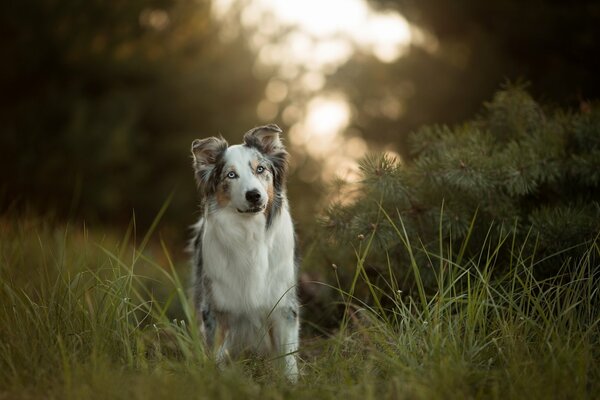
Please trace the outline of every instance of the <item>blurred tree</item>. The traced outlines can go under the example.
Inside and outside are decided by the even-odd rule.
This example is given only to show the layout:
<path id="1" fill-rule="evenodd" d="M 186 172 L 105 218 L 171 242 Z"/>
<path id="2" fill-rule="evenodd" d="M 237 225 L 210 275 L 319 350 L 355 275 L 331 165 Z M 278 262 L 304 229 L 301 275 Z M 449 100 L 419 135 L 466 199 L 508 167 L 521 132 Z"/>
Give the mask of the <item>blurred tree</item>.
<path id="1" fill-rule="evenodd" d="M 219 39 L 219 31 L 210 14 L 210 3 L 189 0 L 116 1 L 38 0 L 2 3 L 0 17 L 2 63 L 0 109 L 0 204 L 3 208 L 29 206 L 37 210 L 52 210 L 62 215 L 83 216 L 87 219 L 100 218 L 111 223 L 128 221 L 134 208 L 139 224 L 148 224 L 174 187 L 179 191 L 170 210 L 173 223 L 190 223 L 196 197 L 189 159 L 189 146 L 193 137 L 223 134 L 239 141 L 240 130 L 256 124 L 255 107 L 263 94 L 266 79 L 257 79 L 252 72 L 254 57 L 241 39 L 224 44 Z"/>
<path id="2" fill-rule="evenodd" d="M 572 106 L 586 99 L 600 97 L 600 80 L 597 73 L 600 69 L 600 47 L 597 39 L 600 35 L 600 3 L 589 0 L 579 2 L 498 0 L 489 1 L 463 0 L 450 2 L 437 0 L 369 0 L 374 7 L 396 9 L 417 27 L 431 34 L 431 38 L 422 38 L 401 58 L 391 64 L 384 64 L 372 57 L 363 55 L 355 57 L 329 79 L 329 86 L 347 91 L 355 109 L 355 128 L 361 131 L 364 137 L 382 147 L 393 143 L 403 156 L 409 156 L 406 144 L 408 133 L 427 123 L 457 123 L 471 116 L 479 110 L 479 104 L 491 95 L 502 81 L 524 79 L 531 82 L 530 90 L 533 95 L 549 102 Z"/>

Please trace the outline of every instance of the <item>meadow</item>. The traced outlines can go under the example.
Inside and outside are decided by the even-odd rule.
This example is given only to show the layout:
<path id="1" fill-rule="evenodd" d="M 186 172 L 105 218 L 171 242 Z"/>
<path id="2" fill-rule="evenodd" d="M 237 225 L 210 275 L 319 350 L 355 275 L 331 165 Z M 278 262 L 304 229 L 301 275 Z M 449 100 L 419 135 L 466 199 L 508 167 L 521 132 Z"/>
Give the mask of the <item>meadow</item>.
<path id="1" fill-rule="evenodd" d="M 600 56 L 600 2 L 517 1 L 365 0 L 296 1 L 254 0 L 131 0 L 127 1 L 35 0 L 3 2 L 0 128 L 0 399 L 433 399 L 600 399 Z M 190 158 L 192 140 L 220 135 L 234 145 L 250 127 L 277 122 L 290 157 L 286 187 L 303 257 L 298 288 L 302 302 L 299 384 L 291 385 L 269 359 L 242 359 L 220 371 L 204 348 L 189 298 L 189 256 L 185 251 L 189 224 L 202 213 Z"/>
<path id="2" fill-rule="evenodd" d="M 584 244 L 583 257 L 564 259 L 565 278 L 537 279 L 531 271 L 540 260 L 509 233 L 484 241 L 478 257 L 467 257 L 441 238 L 436 252 L 424 249 L 429 265 L 421 265 L 411 253 L 409 267 L 416 283 L 415 292 L 403 293 L 398 284 L 400 278 L 392 268 L 374 284 L 364 266 L 373 237 L 366 237 L 355 250 L 356 258 L 350 286 L 342 287 L 335 282 L 320 282 L 343 312 L 336 328 L 320 331 L 304 328 L 299 356 L 302 375 L 298 384 L 291 386 L 269 360 L 239 360 L 221 372 L 204 351 L 186 290 L 188 268 L 185 257 L 172 257 L 182 249 L 171 249 L 155 230 L 159 220 L 142 236 L 133 222 L 126 231 L 110 233 L 78 223 L 53 223 L 44 218 L 4 217 L 0 220 L 0 399 L 190 399 L 282 399 L 369 399 L 526 398 L 533 399 L 564 398 L 574 399 L 595 398 L 600 394 L 600 321 L 597 260 L 600 253 L 599 241 Z M 400 218 L 386 217 L 409 252 L 414 248 Z M 419 272 L 423 268 L 434 268 L 438 288 L 432 292 L 424 289 Z M 498 251 L 510 247 L 510 268 L 500 274 L 495 272 Z M 373 301 L 366 303 L 354 294 L 359 287 L 371 292 Z M 305 310 L 303 320 L 313 319 Z"/>

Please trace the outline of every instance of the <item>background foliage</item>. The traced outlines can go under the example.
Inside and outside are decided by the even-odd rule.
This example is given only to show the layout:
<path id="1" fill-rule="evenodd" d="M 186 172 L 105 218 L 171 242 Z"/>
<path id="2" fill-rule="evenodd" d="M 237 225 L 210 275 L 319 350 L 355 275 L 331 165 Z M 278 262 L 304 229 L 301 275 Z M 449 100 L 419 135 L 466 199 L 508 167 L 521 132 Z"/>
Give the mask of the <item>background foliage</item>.
<path id="1" fill-rule="evenodd" d="M 195 196 L 187 151 L 192 138 L 220 134 L 235 143 L 243 131 L 257 124 L 256 108 L 274 71 L 263 65 L 256 74 L 259 56 L 248 48 L 249 32 L 243 30 L 223 42 L 221 22 L 210 15 L 214 3 L 185 0 L 120 1 L 32 0 L 2 3 L 0 17 L 2 60 L 0 79 L 0 209 L 25 209 L 109 224 L 127 225 L 134 209 L 138 224 L 148 225 L 170 192 L 178 190 L 166 219 L 180 233 L 194 216 Z M 599 96 L 597 42 L 600 7 L 593 1 L 564 4 L 557 2 L 521 3 L 513 0 L 444 2 L 433 1 L 370 1 L 373 7 L 394 9 L 435 38 L 433 47 L 413 46 L 398 60 L 386 64 L 357 50 L 344 66 L 327 72 L 325 90 L 340 90 L 353 104 L 349 135 L 358 135 L 374 148 L 391 148 L 409 158 L 408 135 L 423 124 L 456 124 L 473 116 L 506 78 L 530 80 L 532 95 L 548 103 L 577 108 L 581 101 Z M 301 231 L 311 224 L 325 193 L 320 185 L 320 163 L 293 148 L 295 161 L 290 193 Z M 400 103 L 400 112 L 386 115 L 380 103 L 388 98 Z M 280 113 L 273 119 L 287 130 Z M 311 179 L 298 178 L 298 170 Z"/>
<path id="2" fill-rule="evenodd" d="M 443 250 L 471 259 L 476 266 L 483 250 L 491 243 L 503 243 L 510 236 L 512 241 L 501 247 L 495 259 L 496 273 L 505 273 L 511 265 L 509 261 L 516 251 L 530 254 L 536 276 L 549 277 L 565 271 L 564 264 L 569 258 L 581 256 L 600 233 L 600 109 L 597 104 L 588 104 L 578 113 L 540 106 L 522 87 L 512 86 L 495 94 L 480 117 L 453 127 L 438 125 L 423 127 L 410 137 L 411 160 L 405 163 L 385 155 L 371 155 L 361 161 L 362 179 L 358 185 L 342 190 L 353 195 L 354 201 L 331 205 L 323 222 L 325 227 L 321 250 L 315 258 L 344 267 L 338 269 L 339 276 L 346 282 L 352 279 L 352 271 L 346 267 L 354 264 L 355 255 L 348 252 L 344 243 L 353 243 L 356 248 L 369 241 L 375 249 L 365 263 L 375 277 L 385 274 L 389 268 L 404 277 L 402 290 L 414 289 L 410 259 L 414 255 L 426 286 L 435 289 L 439 266 L 432 266 L 428 252 L 433 252 L 445 243 L 450 245 Z M 406 250 L 407 244 L 398 233 L 398 225 L 411 244 L 412 252 Z"/>
<path id="3" fill-rule="evenodd" d="M 107 221 L 111 224 L 127 224 L 135 208 L 139 223 L 149 223 L 169 194 L 178 188 L 171 217 L 180 223 L 191 220 L 194 210 L 194 189 L 189 157 L 189 146 L 194 137 L 222 134 L 231 136 L 254 124 L 254 107 L 261 97 L 265 82 L 255 77 L 248 67 L 253 57 L 241 40 L 222 44 L 218 39 L 218 27 L 210 16 L 210 3 L 190 1 L 79 2 L 67 1 L 10 2 L 3 5 L 4 55 L 0 117 L 3 132 L 0 138 L 3 153 L 0 177 L 3 207 L 30 207 L 36 210 L 56 212 L 60 215 Z"/>
<path id="4" fill-rule="evenodd" d="M 517 0 L 499 0 L 482 2 L 475 0 L 464 0 L 449 2 L 441 0 L 370 0 L 376 7 L 397 9 L 411 22 L 431 33 L 435 39 L 428 47 L 413 46 L 407 54 L 393 63 L 385 64 L 365 55 L 354 57 L 329 80 L 329 84 L 349 94 L 356 109 L 355 127 L 381 147 L 387 146 L 390 141 L 399 143 L 398 149 L 404 157 L 409 156 L 407 142 L 409 133 L 425 124 L 437 123 L 456 124 L 472 117 L 506 79 L 513 81 L 524 79 L 531 82 L 529 92 L 546 103 L 572 107 L 587 99 L 597 99 L 600 94 L 600 82 L 595 72 L 600 68 L 600 61 L 591 55 L 598 53 L 598 37 L 600 29 L 594 21 L 600 18 L 600 6 L 597 2 L 585 0 L 573 4 L 557 1 L 539 1 L 523 3 Z M 402 104 L 401 117 L 391 118 L 372 106 L 386 98 L 398 99 Z"/>

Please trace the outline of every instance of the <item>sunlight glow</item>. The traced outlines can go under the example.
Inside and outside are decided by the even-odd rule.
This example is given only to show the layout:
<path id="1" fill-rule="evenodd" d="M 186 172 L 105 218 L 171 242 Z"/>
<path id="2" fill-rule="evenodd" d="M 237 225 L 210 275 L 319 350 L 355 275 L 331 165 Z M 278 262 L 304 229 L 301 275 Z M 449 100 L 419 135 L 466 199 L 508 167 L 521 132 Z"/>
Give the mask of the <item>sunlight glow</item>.
<path id="1" fill-rule="evenodd" d="M 355 136 L 348 138 L 338 134 L 347 128 L 351 118 L 351 109 L 346 99 L 340 94 L 331 94 L 326 96 L 320 95 L 310 100 L 307 106 L 304 118 L 292 126 L 289 133 L 290 140 L 294 146 L 306 149 L 307 153 L 321 161 L 321 168 L 317 171 L 301 171 L 301 179 L 310 182 L 318 177 L 329 182 L 334 176 L 349 182 L 356 182 L 360 176 L 356 160 L 364 156 L 368 150 L 366 142 L 361 137 Z"/>
<path id="2" fill-rule="evenodd" d="M 384 14 L 373 15 L 368 18 L 366 25 L 366 34 L 356 35 L 355 39 L 365 47 L 372 46 L 373 54 L 383 62 L 392 62 L 401 56 L 404 46 L 411 42 L 412 34 L 409 26 L 405 19 L 396 13 L 389 12 Z"/>
<path id="3" fill-rule="evenodd" d="M 351 106 L 344 95 L 330 92 L 326 86 L 327 76 L 332 74 L 358 52 L 372 56 L 382 62 L 393 62 L 403 55 L 411 45 L 425 41 L 425 36 L 397 12 L 376 10 L 365 0 L 213 0 L 213 13 L 215 18 L 222 22 L 221 40 L 231 40 L 243 32 L 248 32 L 248 43 L 257 55 L 258 62 L 252 68 L 257 77 L 271 77 L 266 87 L 264 99 L 257 105 L 256 113 L 260 120 L 267 122 L 279 118 L 290 127 L 289 138 L 293 145 L 304 150 L 309 156 L 322 160 L 322 171 L 302 171 L 307 181 L 317 174 L 327 181 L 337 174 L 345 180 L 355 180 L 359 177 L 356 161 L 367 152 L 367 144 L 356 131 L 349 139 L 342 134 L 349 126 L 352 115 Z M 399 99 L 386 97 L 371 106 L 372 112 L 390 119 L 397 119 L 403 115 L 403 104 Z"/>
<path id="4" fill-rule="evenodd" d="M 260 0 L 255 3 L 261 3 L 273 12 L 276 17 L 286 25 L 296 26 L 301 30 L 315 37 L 321 38 L 341 33 L 347 33 L 361 24 L 362 21 L 369 10 L 365 2 L 360 0 L 294 0 L 290 1 L 274 0 Z"/>
<path id="5" fill-rule="evenodd" d="M 243 3 L 241 14 L 241 22 L 245 27 L 257 30 L 250 41 L 254 49 L 261 52 L 261 61 L 275 66 L 283 60 L 300 64 L 310 69 L 316 69 L 341 65 L 350 58 L 355 48 L 371 54 L 384 62 L 391 62 L 400 57 L 412 41 L 414 28 L 397 12 L 387 11 L 383 12 L 371 9 L 366 0 L 256 0 Z M 217 19 L 223 20 L 229 11 L 235 8 L 236 2 L 232 0 L 214 0 L 213 13 Z M 263 53 L 265 45 L 272 47 Z"/>
<path id="6" fill-rule="evenodd" d="M 305 121 L 305 126 L 311 133 L 323 139 L 331 139 L 340 131 L 347 126 L 350 119 L 350 111 L 347 102 L 338 98 L 329 98 L 317 97 L 309 102 L 307 109 L 307 115 Z"/>
<path id="7" fill-rule="evenodd" d="M 310 100 L 306 106 L 304 118 L 299 122 L 293 126 L 290 132 L 290 139 L 296 145 L 305 147 L 313 156 L 322 158 L 340 149 L 343 145 L 342 137 L 338 134 L 346 128 L 350 121 L 351 113 L 348 103 L 343 96 L 337 94 L 325 96 L 318 96 Z"/>

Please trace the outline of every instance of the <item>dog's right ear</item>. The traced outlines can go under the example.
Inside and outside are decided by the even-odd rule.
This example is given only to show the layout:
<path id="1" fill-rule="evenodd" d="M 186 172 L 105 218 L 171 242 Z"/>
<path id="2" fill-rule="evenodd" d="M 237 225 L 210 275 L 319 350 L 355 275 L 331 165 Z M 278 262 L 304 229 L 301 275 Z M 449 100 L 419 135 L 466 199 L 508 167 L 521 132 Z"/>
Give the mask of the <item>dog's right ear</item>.
<path id="1" fill-rule="evenodd" d="M 252 129 L 245 133 L 243 138 L 244 142 L 247 146 L 255 147 L 264 153 L 270 155 L 281 151 L 285 151 L 284 147 L 280 139 L 280 134 L 282 133 L 282 129 L 275 124 L 269 124 L 267 125 L 259 126 Z"/>
<path id="2" fill-rule="evenodd" d="M 214 179 L 213 178 L 215 167 L 218 162 L 227 149 L 228 143 L 223 138 L 211 137 L 204 139 L 195 139 L 192 143 L 191 150 L 193 158 L 193 165 L 197 182 L 200 187 L 206 190 L 211 186 L 210 184 Z"/>

